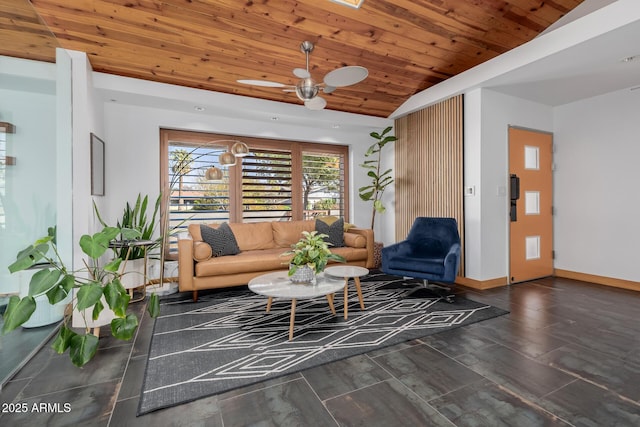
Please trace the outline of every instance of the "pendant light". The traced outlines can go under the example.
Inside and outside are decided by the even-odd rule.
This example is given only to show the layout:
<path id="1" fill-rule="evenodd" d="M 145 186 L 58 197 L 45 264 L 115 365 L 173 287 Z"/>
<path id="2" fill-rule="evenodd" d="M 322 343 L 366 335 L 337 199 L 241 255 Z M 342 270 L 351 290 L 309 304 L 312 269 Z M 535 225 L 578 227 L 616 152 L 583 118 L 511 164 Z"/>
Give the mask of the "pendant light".
<path id="1" fill-rule="evenodd" d="M 210 167 L 205 173 L 205 179 L 209 181 L 221 181 L 223 178 L 223 174 L 222 170 L 216 167 Z"/>
<path id="2" fill-rule="evenodd" d="M 240 141 L 236 141 L 233 145 L 231 149 L 231 153 L 236 157 L 244 157 L 248 155 L 249 155 L 249 149 L 247 145 L 244 142 Z"/>
<path id="3" fill-rule="evenodd" d="M 224 167 L 233 166 L 236 164 L 236 160 L 235 155 L 228 151 L 223 153 L 219 156 L 219 161 L 220 165 Z"/>

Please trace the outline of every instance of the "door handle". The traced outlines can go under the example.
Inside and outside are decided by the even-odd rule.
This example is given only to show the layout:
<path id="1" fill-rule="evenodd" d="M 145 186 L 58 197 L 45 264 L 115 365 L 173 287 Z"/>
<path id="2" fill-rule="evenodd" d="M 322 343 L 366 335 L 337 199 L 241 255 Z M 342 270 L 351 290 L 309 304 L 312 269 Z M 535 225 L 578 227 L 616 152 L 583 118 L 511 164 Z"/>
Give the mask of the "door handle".
<path id="1" fill-rule="evenodd" d="M 515 174 L 510 174 L 510 218 L 511 222 L 517 222 L 517 201 L 520 197 L 520 178 Z"/>

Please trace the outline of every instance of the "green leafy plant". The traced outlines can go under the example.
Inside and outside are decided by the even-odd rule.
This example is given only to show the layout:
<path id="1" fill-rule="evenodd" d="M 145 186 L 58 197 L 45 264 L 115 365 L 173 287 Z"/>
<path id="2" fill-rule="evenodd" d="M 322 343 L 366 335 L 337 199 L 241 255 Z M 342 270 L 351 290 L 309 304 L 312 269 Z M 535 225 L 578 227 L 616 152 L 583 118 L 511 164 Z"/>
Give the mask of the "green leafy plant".
<path id="1" fill-rule="evenodd" d="M 329 237 L 325 234 L 318 234 L 316 230 L 311 232 L 303 231 L 303 236 L 299 241 L 292 245 L 290 250 L 282 254 L 283 256 L 288 255 L 293 255 L 290 261 L 290 268 L 288 274 L 290 277 L 296 272 L 298 268 L 305 265 L 312 269 L 316 274 L 322 272 L 330 260 L 341 262 L 346 262 L 345 258 L 337 254 L 332 253 L 329 249 L 329 243 L 325 242 L 324 238 Z"/>
<path id="2" fill-rule="evenodd" d="M 386 135 L 392 130 L 392 126 L 388 126 L 381 134 L 372 131 L 369 135 L 377 141 L 370 146 L 365 154 L 366 159 L 375 155 L 375 159 L 365 160 L 360 166 L 367 170 L 367 176 L 371 178 L 371 184 L 359 188 L 359 197 L 364 201 L 373 201 L 373 207 L 371 221 L 371 229 L 374 229 L 375 217 L 376 213 L 384 213 L 386 209 L 381 200 L 383 194 L 388 185 L 395 181 L 391 175 L 392 168 L 381 173 L 380 169 L 381 165 L 381 152 L 385 145 L 398 139 L 394 136 Z"/>
<path id="3" fill-rule="evenodd" d="M 73 271 L 67 268 L 60 257 L 55 240 L 55 228 L 50 228 L 47 236 L 42 238 L 18 253 L 16 261 L 9 266 L 9 271 L 13 273 L 27 269 L 37 264 L 46 266 L 33 275 L 29 285 L 28 295 L 22 298 L 11 296 L 4 315 L 3 334 L 10 332 L 30 319 L 36 308 L 36 297 L 45 295 L 51 305 L 62 302 L 75 290 L 74 308 L 83 316 L 90 310 L 92 318 L 96 320 L 104 308 L 102 301 L 106 301 L 107 305 L 114 313 L 115 317 L 111 322 L 111 332 L 114 337 L 124 340 L 131 340 L 138 325 L 137 315 L 126 313 L 130 297 L 120 281 L 119 267 L 122 261 L 114 251 L 111 259 L 102 264 L 100 260 L 109 249 L 109 243 L 120 234 L 130 239 L 140 236 L 136 230 L 105 226 L 102 230 L 92 235 L 82 235 L 79 240 L 80 247 L 88 259 L 84 261 L 84 268 Z M 70 315 L 65 315 L 63 323 L 53 344 L 53 348 L 61 355 L 68 349 L 71 360 L 76 366 L 83 366 L 93 358 L 98 346 L 98 337 L 91 334 L 88 325 L 83 334 L 77 333 L 68 326 Z M 158 298 L 154 293 L 149 300 L 148 311 L 152 317 L 157 317 L 159 310 Z"/>
<path id="4" fill-rule="evenodd" d="M 147 213 L 149 197 L 146 194 L 143 199 L 139 193 L 133 208 L 127 201 L 121 219 L 117 221 L 117 228 L 126 231 L 119 235 L 120 240 L 127 240 L 125 234 L 130 230 L 136 231 L 137 238 L 144 240 L 152 240 L 156 227 L 156 219 L 160 208 L 161 198 L 161 194 L 157 197 L 150 221 Z M 145 248 L 134 246 L 129 248 L 125 247 L 118 249 L 118 256 L 123 260 L 131 260 L 144 258 Z M 97 218 L 103 227 L 109 227 L 102 218 L 94 201 L 94 210 Z M 160 246 L 160 239 L 157 239 L 156 245 L 151 247 Z M 149 246 L 147 250 L 152 249 Z"/>

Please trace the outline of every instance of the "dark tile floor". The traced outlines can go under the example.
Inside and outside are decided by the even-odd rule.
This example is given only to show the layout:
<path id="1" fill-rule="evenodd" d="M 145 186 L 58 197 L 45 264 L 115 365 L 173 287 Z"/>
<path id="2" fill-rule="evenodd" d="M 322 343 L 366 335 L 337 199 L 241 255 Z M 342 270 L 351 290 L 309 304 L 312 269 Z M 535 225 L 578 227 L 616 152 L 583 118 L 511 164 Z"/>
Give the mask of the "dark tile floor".
<path id="1" fill-rule="evenodd" d="M 472 299 L 510 310 L 508 315 L 319 367 L 281 378 L 139 417 L 135 417 L 153 321 L 144 315 L 135 342 L 119 342 L 108 336 L 101 337 L 99 350 L 94 360 L 81 370 L 73 366 L 66 355 L 56 355 L 47 345 L 8 383 L 0 395 L 3 412 L 0 416 L 2 426 L 292 426 L 543 426 L 640 426 L 640 293 L 569 280 L 549 278 L 481 292 L 460 289 L 460 293 Z M 60 403 L 60 412 L 7 413 L 10 402 L 23 404 Z M 71 404 L 66 413 L 64 403 Z M 143 311 L 141 303 L 134 308 Z"/>

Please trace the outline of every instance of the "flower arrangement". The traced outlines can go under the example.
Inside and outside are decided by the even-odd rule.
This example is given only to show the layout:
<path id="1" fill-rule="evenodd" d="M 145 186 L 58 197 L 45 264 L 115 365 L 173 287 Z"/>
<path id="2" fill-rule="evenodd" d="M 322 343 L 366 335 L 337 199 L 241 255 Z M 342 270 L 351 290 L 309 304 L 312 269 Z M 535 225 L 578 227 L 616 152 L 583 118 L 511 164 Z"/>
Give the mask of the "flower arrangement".
<path id="1" fill-rule="evenodd" d="M 296 243 L 292 245 L 290 250 L 281 255 L 294 255 L 290 261 L 290 267 L 288 275 L 291 276 L 302 266 L 307 266 L 317 274 L 323 271 L 329 261 L 346 262 L 345 258 L 339 255 L 331 253 L 329 249 L 329 244 L 323 239 L 329 236 L 325 234 L 320 234 L 316 231 L 303 231 L 303 237 Z"/>

